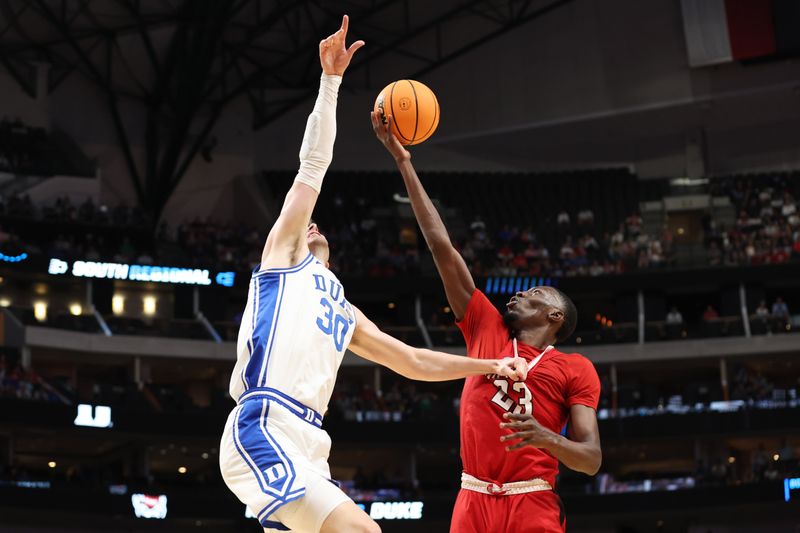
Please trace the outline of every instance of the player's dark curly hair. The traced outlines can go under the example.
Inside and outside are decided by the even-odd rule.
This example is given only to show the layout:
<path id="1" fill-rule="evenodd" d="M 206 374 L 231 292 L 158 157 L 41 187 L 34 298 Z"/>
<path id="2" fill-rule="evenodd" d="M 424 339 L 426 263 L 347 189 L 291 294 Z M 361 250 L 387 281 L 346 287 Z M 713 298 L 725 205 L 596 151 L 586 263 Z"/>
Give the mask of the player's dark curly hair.
<path id="1" fill-rule="evenodd" d="M 577 310 L 573 301 L 564 293 L 556 288 L 556 290 L 562 305 L 561 310 L 564 314 L 564 320 L 556 335 L 557 341 L 562 342 L 569 338 L 573 333 L 576 327 L 577 321 Z"/>

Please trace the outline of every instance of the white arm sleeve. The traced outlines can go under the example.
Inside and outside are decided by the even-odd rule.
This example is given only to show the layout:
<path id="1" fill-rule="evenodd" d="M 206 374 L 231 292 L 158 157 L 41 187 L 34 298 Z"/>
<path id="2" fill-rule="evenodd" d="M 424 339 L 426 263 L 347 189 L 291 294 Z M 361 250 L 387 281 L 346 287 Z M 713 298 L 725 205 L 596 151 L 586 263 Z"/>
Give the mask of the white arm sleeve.
<path id="1" fill-rule="evenodd" d="M 300 167 L 295 180 L 305 184 L 320 192 L 323 179 L 333 156 L 333 149 L 336 133 L 336 108 L 338 96 L 338 90 L 342 80 L 341 76 L 323 74 L 321 79 L 319 93 L 313 110 L 308 119 L 300 153 Z"/>

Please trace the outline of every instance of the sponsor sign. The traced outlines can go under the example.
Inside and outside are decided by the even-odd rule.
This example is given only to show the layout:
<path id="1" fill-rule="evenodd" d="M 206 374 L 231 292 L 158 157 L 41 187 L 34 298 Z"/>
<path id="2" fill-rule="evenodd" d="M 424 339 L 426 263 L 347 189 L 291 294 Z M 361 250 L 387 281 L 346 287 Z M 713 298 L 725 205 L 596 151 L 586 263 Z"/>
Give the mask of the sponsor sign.
<path id="1" fill-rule="evenodd" d="M 423 509 L 424 503 L 420 501 L 396 502 L 383 502 L 377 501 L 369 504 L 357 504 L 361 509 L 368 513 L 371 518 L 375 520 L 418 520 L 422 518 Z"/>
<path id="2" fill-rule="evenodd" d="M 785 478 L 784 481 L 784 498 L 786 502 L 789 502 L 791 497 L 791 492 L 798 490 L 800 490 L 800 478 Z"/>
<path id="3" fill-rule="evenodd" d="M 136 518 L 153 519 L 164 519 L 167 515 L 167 495 L 148 495 L 140 493 L 136 493 L 131 495 L 131 500 Z"/>
<path id="4" fill-rule="evenodd" d="M 109 428 L 113 426 L 111 408 L 107 406 L 94 406 L 87 404 L 79 404 L 77 410 L 77 415 L 74 421 L 74 426 L 102 428 Z"/>
<path id="5" fill-rule="evenodd" d="M 361 509 L 368 513 L 371 518 L 375 520 L 417 520 L 422 519 L 423 508 L 424 504 L 420 501 L 398 502 L 381 502 L 378 501 L 366 504 L 362 503 L 357 504 Z M 257 518 L 253 512 L 247 507 L 245 507 L 245 518 Z"/>

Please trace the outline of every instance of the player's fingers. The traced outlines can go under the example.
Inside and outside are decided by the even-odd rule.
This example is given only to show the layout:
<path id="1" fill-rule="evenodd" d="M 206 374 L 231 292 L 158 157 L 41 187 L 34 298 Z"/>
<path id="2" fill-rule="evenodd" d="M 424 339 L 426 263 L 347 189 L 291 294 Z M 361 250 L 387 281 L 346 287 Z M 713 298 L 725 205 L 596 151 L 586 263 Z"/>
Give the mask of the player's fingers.
<path id="1" fill-rule="evenodd" d="M 345 14 L 342 19 L 342 24 L 339 31 L 343 32 L 343 35 L 346 36 L 349 26 L 349 16 Z"/>
<path id="2" fill-rule="evenodd" d="M 508 413 L 504 413 L 503 416 L 504 418 L 513 420 L 524 421 L 532 420 L 533 419 L 532 415 L 528 414 Z"/>
<path id="3" fill-rule="evenodd" d="M 530 424 L 523 422 L 511 422 L 509 423 L 501 423 L 500 426 L 503 429 L 530 429 Z"/>
<path id="4" fill-rule="evenodd" d="M 500 441 L 504 442 L 506 441 L 518 439 L 522 439 L 527 437 L 527 433 L 525 432 L 517 432 L 512 434 L 506 435 L 500 437 Z"/>
<path id="5" fill-rule="evenodd" d="M 365 45 L 365 43 L 363 40 L 359 40 L 351 44 L 347 51 L 349 58 L 352 58 L 356 51 L 357 51 Z"/>
<path id="6" fill-rule="evenodd" d="M 506 447 L 506 451 L 512 451 L 520 449 L 526 446 L 527 444 L 524 440 L 512 445 Z"/>
<path id="7" fill-rule="evenodd" d="M 383 129 L 381 126 L 381 121 L 376 112 L 372 111 L 370 113 L 373 130 L 376 135 L 379 139 L 382 139 L 383 133 Z"/>

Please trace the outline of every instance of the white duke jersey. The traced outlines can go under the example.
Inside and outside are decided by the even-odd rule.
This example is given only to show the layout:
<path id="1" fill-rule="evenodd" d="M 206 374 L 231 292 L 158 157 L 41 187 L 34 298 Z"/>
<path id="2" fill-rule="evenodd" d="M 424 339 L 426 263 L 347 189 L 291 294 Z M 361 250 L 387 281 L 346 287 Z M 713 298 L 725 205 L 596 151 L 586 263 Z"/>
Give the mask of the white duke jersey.
<path id="1" fill-rule="evenodd" d="M 244 392 L 266 388 L 276 390 L 321 414 L 325 413 L 344 353 L 351 340 L 356 324 L 356 319 L 353 307 L 345 298 L 343 287 L 336 276 L 309 252 L 307 257 L 295 267 L 255 271 L 250 281 L 248 298 L 240 326 L 237 347 L 237 360 L 231 379 L 229 390 L 232 398 L 237 401 Z"/>

